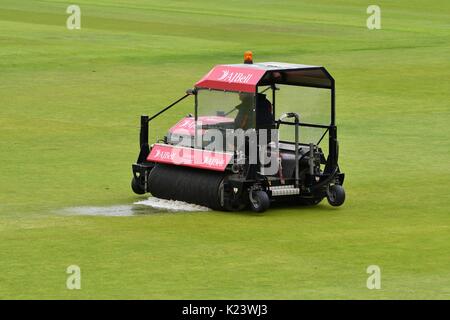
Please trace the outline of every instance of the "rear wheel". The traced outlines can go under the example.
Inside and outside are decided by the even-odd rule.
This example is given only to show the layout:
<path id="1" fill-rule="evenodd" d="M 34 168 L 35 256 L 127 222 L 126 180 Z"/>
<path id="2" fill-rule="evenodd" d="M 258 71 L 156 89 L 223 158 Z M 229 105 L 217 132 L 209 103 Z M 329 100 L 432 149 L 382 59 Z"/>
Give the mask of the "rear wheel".
<path id="1" fill-rule="evenodd" d="M 252 211 L 257 212 L 263 212 L 269 208 L 270 204 L 270 200 L 268 195 L 266 192 L 259 190 L 255 191 L 250 191 L 249 195 L 250 205 Z"/>
<path id="2" fill-rule="evenodd" d="M 131 187 L 134 193 L 138 194 L 139 195 L 145 194 L 145 190 L 143 186 L 140 184 L 138 179 L 135 178 L 137 177 L 133 177 L 131 183 Z"/>
<path id="3" fill-rule="evenodd" d="M 335 185 L 329 186 L 329 189 L 327 193 L 327 199 L 328 201 L 331 206 L 340 206 L 344 203 L 345 199 L 345 192 L 344 188 L 340 185 Z"/>

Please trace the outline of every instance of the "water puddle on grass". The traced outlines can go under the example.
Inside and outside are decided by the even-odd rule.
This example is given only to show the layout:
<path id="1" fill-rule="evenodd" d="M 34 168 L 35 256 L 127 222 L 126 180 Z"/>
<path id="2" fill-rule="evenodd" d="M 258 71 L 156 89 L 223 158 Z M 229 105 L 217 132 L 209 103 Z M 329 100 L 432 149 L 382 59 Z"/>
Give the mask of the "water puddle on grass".
<path id="1" fill-rule="evenodd" d="M 63 210 L 65 214 L 74 215 L 97 216 L 132 216 L 150 214 L 170 212 L 200 212 L 209 211 L 209 208 L 180 201 L 168 200 L 151 197 L 146 200 L 136 202 L 132 205 L 101 206 L 83 206 L 67 208 Z"/>
<path id="2" fill-rule="evenodd" d="M 182 201 L 168 200 L 156 198 L 155 197 L 151 197 L 146 200 L 135 202 L 135 206 L 136 205 L 146 206 L 154 209 L 165 210 L 172 212 L 192 212 L 209 211 L 212 209 L 198 205 L 187 203 Z"/>

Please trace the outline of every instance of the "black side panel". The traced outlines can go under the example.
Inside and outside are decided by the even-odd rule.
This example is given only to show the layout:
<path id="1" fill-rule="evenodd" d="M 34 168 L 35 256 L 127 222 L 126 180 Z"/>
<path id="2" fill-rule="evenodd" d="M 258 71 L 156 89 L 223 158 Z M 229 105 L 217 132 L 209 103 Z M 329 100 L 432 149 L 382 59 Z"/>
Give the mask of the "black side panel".
<path id="1" fill-rule="evenodd" d="M 140 139 L 140 152 L 137 161 L 137 163 L 143 163 L 146 159 L 149 154 L 150 151 L 148 142 L 149 138 L 149 126 L 148 124 L 149 120 L 148 116 L 142 114 L 141 118 Z"/>

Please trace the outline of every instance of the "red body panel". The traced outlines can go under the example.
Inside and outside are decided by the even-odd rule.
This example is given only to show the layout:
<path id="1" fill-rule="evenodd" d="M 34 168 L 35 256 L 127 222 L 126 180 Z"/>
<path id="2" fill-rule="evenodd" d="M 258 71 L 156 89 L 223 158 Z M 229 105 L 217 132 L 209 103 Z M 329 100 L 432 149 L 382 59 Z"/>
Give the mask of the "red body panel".
<path id="1" fill-rule="evenodd" d="M 160 163 L 185 166 L 216 171 L 224 171 L 226 167 L 234 155 L 230 153 L 216 152 L 204 150 L 161 144 L 155 144 L 147 158 L 148 161 Z"/>
<path id="2" fill-rule="evenodd" d="M 215 67 L 206 75 L 202 79 L 196 83 L 195 87 L 223 90 L 250 92 L 256 92 L 256 86 L 259 81 L 265 74 L 266 70 L 257 68 L 227 65 L 219 65 Z"/>

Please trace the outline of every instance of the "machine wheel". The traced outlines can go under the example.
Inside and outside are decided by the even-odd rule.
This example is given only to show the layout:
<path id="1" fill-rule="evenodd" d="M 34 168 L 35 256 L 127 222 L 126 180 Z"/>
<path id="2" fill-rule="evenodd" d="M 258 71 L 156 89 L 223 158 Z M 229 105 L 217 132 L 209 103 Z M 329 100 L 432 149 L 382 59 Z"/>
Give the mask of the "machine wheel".
<path id="1" fill-rule="evenodd" d="M 133 177 L 131 183 L 131 187 L 134 193 L 138 194 L 139 195 L 145 194 L 145 189 L 143 187 L 135 177 Z"/>
<path id="2" fill-rule="evenodd" d="M 268 195 L 266 192 L 259 190 L 255 191 L 250 191 L 249 195 L 250 205 L 252 211 L 257 212 L 263 212 L 269 208 L 270 204 L 270 200 Z"/>
<path id="3" fill-rule="evenodd" d="M 335 185 L 329 186 L 329 189 L 327 193 L 327 199 L 328 201 L 331 206 L 340 206 L 344 203 L 345 199 L 345 192 L 344 188 L 340 185 Z"/>

